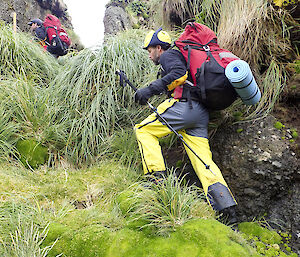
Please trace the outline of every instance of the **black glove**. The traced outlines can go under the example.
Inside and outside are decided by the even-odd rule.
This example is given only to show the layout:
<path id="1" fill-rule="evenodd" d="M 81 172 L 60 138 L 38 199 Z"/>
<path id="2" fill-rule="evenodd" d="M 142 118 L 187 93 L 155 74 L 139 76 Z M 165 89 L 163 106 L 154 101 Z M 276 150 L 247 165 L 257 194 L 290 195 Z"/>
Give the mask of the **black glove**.
<path id="1" fill-rule="evenodd" d="M 153 95 L 150 88 L 148 87 L 144 87 L 146 88 L 139 89 L 136 91 L 135 96 L 135 102 L 140 104 L 141 105 L 145 105 L 150 97 L 153 96 Z"/>
<path id="2" fill-rule="evenodd" d="M 150 97 L 154 95 L 158 95 L 167 90 L 167 87 L 163 85 L 162 81 L 159 79 L 150 84 L 148 87 L 137 90 L 135 94 L 135 102 L 136 102 L 142 105 L 145 105 Z"/>

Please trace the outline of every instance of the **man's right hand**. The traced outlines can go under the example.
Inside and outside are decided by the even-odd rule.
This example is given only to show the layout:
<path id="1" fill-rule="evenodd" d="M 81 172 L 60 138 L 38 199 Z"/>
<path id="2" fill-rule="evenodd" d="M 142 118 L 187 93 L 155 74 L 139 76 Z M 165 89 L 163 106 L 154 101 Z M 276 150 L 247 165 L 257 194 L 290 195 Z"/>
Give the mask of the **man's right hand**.
<path id="1" fill-rule="evenodd" d="M 141 105 L 145 105 L 150 97 L 153 95 L 150 88 L 149 87 L 145 87 L 145 88 L 138 89 L 135 94 L 134 96 L 135 98 L 135 102 L 140 104 Z"/>

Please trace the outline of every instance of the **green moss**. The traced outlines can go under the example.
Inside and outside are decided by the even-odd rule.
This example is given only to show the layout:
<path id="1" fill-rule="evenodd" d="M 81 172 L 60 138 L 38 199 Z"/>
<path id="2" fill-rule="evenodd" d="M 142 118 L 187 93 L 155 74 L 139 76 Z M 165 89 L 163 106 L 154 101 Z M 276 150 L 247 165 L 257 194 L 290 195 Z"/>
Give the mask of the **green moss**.
<path id="1" fill-rule="evenodd" d="M 51 251 L 50 252 L 49 256 L 56 256 L 62 253 L 67 245 L 67 241 L 72 239 L 73 231 L 70 231 L 70 228 L 62 224 L 58 223 L 54 222 L 56 223 L 51 223 L 49 226 L 47 235 L 45 239 L 42 244 L 43 247 L 48 246 L 54 245 Z M 59 241 L 59 240 L 63 235 L 64 240 Z"/>
<path id="2" fill-rule="evenodd" d="M 135 190 L 139 189 L 138 188 L 138 185 L 136 185 L 122 192 L 117 196 L 116 200 L 119 206 L 122 213 L 122 214 L 126 215 L 134 206 L 136 204 L 136 200 L 138 200 L 134 197 L 135 195 Z"/>
<path id="3" fill-rule="evenodd" d="M 196 252 L 195 250 L 194 255 L 182 255 L 185 256 L 240 256 L 257 256 L 254 250 L 246 244 L 243 241 L 237 234 L 228 227 L 221 223 L 213 219 L 199 219 L 190 221 L 185 224 L 175 232 L 173 236 L 178 238 L 178 245 L 183 245 L 179 243 L 182 240 L 186 242 L 191 242 L 197 245 Z M 182 253 L 184 250 L 182 247 Z"/>
<path id="4" fill-rule="evenodd" d="M 282 123 L 278 121 L 274 124 L 274 127 L 277 129 L 282 129 L 284 127 Z"/>
<path id="5" fill-rule="evenodd" d="M 70 254 L 66 256 L 74 256 L 90 257 L 107 256 L 107 252 L 111 246 L 112 234 L 109 229 L 99 225 L 94 225 L 82 229 L 77 232 L 73 238 L 70 245 L 68 249 L 69 253 Z"/>
<path id="6" fill-rule="evenodd" d="M 237 133 L 241 133 L 243 130 L 244 129 L 240 128 L 236 130 Z"/>
<path id="7" fill-rule="evenodd" d="M 26 167 L 34 169 L 38 168 L 41 165 L 45 164 L 48 158 L 48 149 L 33 139 L 29 139 L 27 140 L 20 140 L 18 141 L 16 146 L 18 151 L 20 155 L 20 159 L 21 161 L 25 166 Z"/>
<path id="8" fill-rule="evenodd" d="M 291 135 L 294 139 L 298 138 L 298 131 L 297 133 L 296 129 L 292 129 L 291 131 Z"/>
<path id="9" fill-rule="evenodd" d="M 263 243 L 274 244 L 280 244 L 281 242 L 281 236 L 275 231 L 269 230 L 266 228 L 261 227 L 260 225 L 254 222 L 246 222 L 239 224 L 239 230 L 247 235 L 257 236 Z"/>
<path id="10" fill-rule="evenodd" d="M 145 248 L 149 243 L 149 239 L 145 237 L 143 233 L 138 231 L 134 231 L 130 229 L 126 228 L 124 229 L 119 231 L 113 234 L 113 238 L 111 242 L 108 250 L 105 256 L 124 256 L 133 257 L 148 256 L 146 255 L 145 254 Z"/>
<path id="11" fill-rule="evenodd" d="M 234 257 L 241 256 L 258 256 L 254 249 L 247 245 L 237 233 L 233 231 L 228 227 L 212 219 L 207 220 L 201 219 L 189 221 L 168 237 L 156 236 L 148 236 L 142 231 L 138 231 L 126 228 L 117 231 L 113 231 L 97 224 L 90 226 L 84 227 L 78 230 L 71 230 L 59 224 L 54 224 L 50 226 L 48 235 L 46 239 L 48 243 L 58 238 L 59 238 L 48 256 L 54 256 L 63 252 L 66 256 L 79 257 L 103 256 L 146 257 L 172 257 L 176 256 L 203 257 L 211 256 L 209 257 L 230 256 Z"/>
<path id="12" fill-rule="evenodd" d="M 296 85 L 293 85 L 292 84 L 291 89 L 295 90 L 297 87 Z"/>
<path id="13" fill-rule="evenodd" d="M 289 237 L 287 233 L 282 233 L 279 235 L 276 231 L 265 228 L 261 226 L 255 222 L 245 222 L 240 224 L 239 225 L 239 231 L 243 233 L 245 238 L 254 245 L 255 245 L 257 252 L 265 256 L 294 256 L 294 253 L 290 252 L 291 249 L 288 245 L 286 239 Z M 284 252 L 289 252 L 291 253 L 288 255 Z M 279 248 L 281 244 L 282 248 Z M 285 242 L 283 245 L 283 240 Z M 283 234 L 283 238 L 281 237 Z"/>
<path id="14" fill-rule="evenodd" d="M 57 256 L 63 253 L 66 254 L 68 251 L 68 247 L 73 238 L 76 231 L 74 231 L 68 227 L 58 223 L 52 223 L 54 224 L 50 224 L 48 233 L 42 245 L 43 247 L 48 246 L 53 246 L 51 250 L 47 256 L 51 257 L 52 256 Z"/>
<path id="15" fill-rule="evenodd" d="M 176 168 L 179 168 L 183 167 L 184 163 L 182 160 L 178 160 L 176 163 Z"/>

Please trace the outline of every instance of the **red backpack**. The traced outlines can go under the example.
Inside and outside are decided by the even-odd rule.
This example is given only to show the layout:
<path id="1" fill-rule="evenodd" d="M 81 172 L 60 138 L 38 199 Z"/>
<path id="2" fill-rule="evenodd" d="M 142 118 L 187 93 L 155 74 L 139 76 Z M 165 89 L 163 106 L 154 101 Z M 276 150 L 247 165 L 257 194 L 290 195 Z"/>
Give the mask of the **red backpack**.
<path id="1" fill-rule="evenodd" d="M 61 23 L 57 17 L 53 15 L 49 14 L 46 15 L 46 16 L 43 24 L 46 29 L 48 38 L 50 43 L 52 43 L 53 38 L 58 37 L 61 41 L 66 43 L 69 47 L 71 43 L 70 37 L 69 39 L 68 35 L 65 30 L 61 27 Z"/>
<path id="2" fill-rule="evenodd" d="M 239 59 L 239 58 L 227 50 L 221 49 L 217 43 L 217 38 L 214 32 L 206 26 L 198 23 L 188 23 L 184 31 L 175 43 L 183 55 L 187 62 L 187 68 L 192 79 L 191 93 L 191 97 L 196 99 L 204 104 L 208 108 L 214 110 L 222 110 L 229 106 L 236 100 L 237 96 L 236 92 L 225 75 L 225 68 L 231 61 Z"/>

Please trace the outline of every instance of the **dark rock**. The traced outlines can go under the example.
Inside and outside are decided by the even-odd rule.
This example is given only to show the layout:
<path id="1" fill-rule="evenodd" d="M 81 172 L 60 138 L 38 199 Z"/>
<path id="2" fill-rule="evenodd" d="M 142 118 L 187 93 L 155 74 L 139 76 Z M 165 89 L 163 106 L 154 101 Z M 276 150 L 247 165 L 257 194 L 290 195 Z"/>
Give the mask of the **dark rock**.
<path id="1" fill-rule="evenodd" d="M 251 220 L 255 218 L 264 216 L 268 222 L 279 228 L 286 229 L 292 233 L 293 237 L 293 244 L 295 248 L 299 247 L 300 227 L 300 186 L 299 173 L 300 163 L 297 157 L 293 151 L 288 140 L 282 139 L 281 130 L 274 128 L 275 118 L 269 116 L 263 120 L 240 124 L 233 125 L 220 128 L 210 141 L 210 145 L 213 153 L 213 158 L 221 170 L 226 180 L 238 202 L 238 214 L 242 220 Z M 240 128 L 244 130 L 240 133 L 235 133 Z"/>
<path id="2" fill-rule="evenodd" d="M 15 11 L 17 15 L 17 27 L 23 31 L 28 31 L 29 29 L 27 24 L 31 19 L 35 18 L 39 18 L 43 20 L 47 13 L 51 13 L 57 16 L 61 21 L 63 25 L 67 28 L 72 28 L 71 19 L 67 12 L 67 7 L 62 0 L 7 0 L 1 1 L 0 8 L 0 20 L 3 20 L 8 23 L 12 24 L 12 13 Z"/>
<path id="3" fill-rule="evenodd" d="M 129 16 L 126 11 L 122 7 L 118 6 L 110 6 L 106 9 L 103 23 L 104 21 L 105 35 L 111 34 L 109 35 L 113 35 L 120 31 L 122 31 L 131 28 L 132 26 Z"/>

